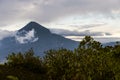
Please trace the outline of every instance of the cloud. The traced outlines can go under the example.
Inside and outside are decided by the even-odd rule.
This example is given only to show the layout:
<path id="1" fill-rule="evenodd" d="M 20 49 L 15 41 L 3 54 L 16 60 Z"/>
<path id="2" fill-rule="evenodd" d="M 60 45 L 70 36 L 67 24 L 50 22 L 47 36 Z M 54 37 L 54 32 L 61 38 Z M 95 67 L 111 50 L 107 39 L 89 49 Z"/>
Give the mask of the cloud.
<path id="1" fill-rule="evenodd" d="M 103 2 L 102 0 L 60 0 L 62 1 L 56 0 L 46 0 L 41 4 L 35 5 L 36 7 L 35 13 L 32 14 L 32 16 L 27 16 L 30 18 L 43 22 L 47 22 L 57 20 L 57 19 L 66 17 L 72 15 L 82 15 L 86 14 L 95 13 L 97 15 L 101 14 L 104 15 L 106 14 L 110 16 L 110 18 L 113 11 L 118 11 L 119 13 L 120 8 L 119 8 L 120 6 L 117 6 L 120 4 L 118 4 L 120 1 L 116 0 L 112 1 L 114 0 L 107 0 Z M 47 4 L 44 3 L 48 2 L 47 3 Z M 114 7 L 112 6 L 115 5 Z M 34 16 L 35 15 L 37 16 Z"/>
<path id="2" fill-rule="evenodd" d="M 30 42 L 36 42 L 38 39 L 38 37 L 35 37 L 35 30 L 33 28 L 31 31 L 25 32 L 27 31 L 19 32 L 18 33 L 15 37 L 16 41 L 22 44 L 24 44 Z M 26 34 L 23 34 L 24 33 Z"/>
<path id="3" fill-rule="evenodd" d="M 51 29 L 51 32 L 65 36 L 108 36 L 113 35 L 111 33 L 103 32 L 93 32 L 89 30 L 81 31 L 82 32 L 77 31 L 73 31 L 61 29 Z"/>
<path id="4" fill-rule="evenodd" d="M 107 24 L 105 23 L 101 23 L 97 24 L 93 24 L 85 25 L 81 26 L 81 28 L 90 28 L 99 27 Z"/>
<path id="5" fill-rule="evenodd" d="M 11 0 L 13 1 L 7 0 L 0 0 L 0 22 L 0 26 L 5 26 L 9 24 L 13 24 L 17 22 L 32 20 L 38 21 L 42 23 L 45 23 L 53 21 L 58 19 L 61 18 L 72 15 L 81 15 L 95 13 L 95 17 L 96 16 L 99 14 L 103 14 L 103 15 L 107 14 L 107 15 L 111 16 L 117 13 L 118 15 L 120 12 L 120 4 L 119 6 L 120 0 L 88 0 L 28 0 Z"/>
<path id="6" fill-rule="evenodd" d="M 14 31 L 10 31 L 4 30 L 0 30 L 0 40 L 1 40 L 7 37 L 12 37 L 17 33 Z"/>
<path id="7" fill-rule="evenodd" d="M 95 23 L 93 24 L 86 24 L 80 25 L 82 24 L 77 24 L 67 25 L 71 27 L 76 27 L 76 29 L 85 29 L 97 27 L 102 27 L 106 25 L 108 23 Z M 61 25 L 61 24 L 60 23 L 60 25 Z M 64 25 L 65 27 L 65 24 Z"/>
<path id="8" fill-rule="evenodd" d="M 120 41 L 120 38 L 116 37 L 93 37 L 95 40 L 100 42 L 103 43 L 115 42 Z M 77 41 L 81 41 L 84 37 L 77 36 L 73 36 L 69 38 L 72 38 L 70 39 Z"/>

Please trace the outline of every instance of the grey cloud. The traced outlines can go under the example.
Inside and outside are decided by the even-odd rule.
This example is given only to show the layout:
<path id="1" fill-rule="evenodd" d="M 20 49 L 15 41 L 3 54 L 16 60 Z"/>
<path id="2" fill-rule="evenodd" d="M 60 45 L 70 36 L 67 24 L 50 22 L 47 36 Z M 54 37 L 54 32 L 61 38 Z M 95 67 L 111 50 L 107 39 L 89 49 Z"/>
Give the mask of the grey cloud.
<path id="1" fill-rule="evenodd" d="M 120 2 L 118 1 L 115 3 L 115 1 L 111 1 L 107 0 L 103 2 L 104 1 L 96 0 L 62 0 L 60 1 L 54 1 L 50 3 L 52 4 L 44 5 L 42 6 L 44 7 L 39 7 L 38 5 L 38 9 L 40 9 L 42 14 L 41 15 L 40 17 L 42 17 L 37 20 L 42 21 L 49 21 L 58 19 L 62 17 L 67 16 L 74 14 L 78 14 L 78 15 L 82 14 L 82 15 L 84 14 L 95 13 L 99 14 L 98 13 L 108 14 L 107 15 L 111 13 L 114 9 L 117 10 L 115 9 L 119 10 L 119 7 L 117 6 L 112 7 L 114 6 L 112 5 L 119 5 L 117 2 Z M 50 2 L 49 0 L 48 3 Z M 107 6 L 105 5 L 108 4 Z"/>
<path id="2" fill-rule="evenodd" d="M 4 38 L 8 37 L 12 36 L 11 37 L 15 35 L 17 33 L 13 31 L 1 30 L 0 31 L 0 40 L 4 39 Z"/>
<path id="3" fill-rule="evenodd" d="M 89 28 L 100 27 L 107 24 L 108 23 L 98 23 L 94 24 L 82 25 L 78 24 L 80 25 L 76 24 L 74 24 L 68 26 L 79 28 L 77 29 L 82 29 L 86 28 L 84 29 Z"/>
<path id="4" fill-rule="evenodd" d="M 103 43 L 113 42 L 120 41 L 120 38 L 116 37 L 102 37 L 104 38 L 98 37 L 94 37 L 95 40 L 100 42 Z M 84 37 L 75 36 L 77 37 L 73 38 L 70 38 L 77 41 L 81 41 Z"/>
<path id="5" fill-rule="evenodd" d="M 20 22 L 24 20 L 28 20 L 29 19 L 25 17 L 27 16 L 31 16 L 30 13 L 31 15 L 34 10 L 34 8 L 32 11 L 32 9 L 34 6 L 34 2 L 37 1 L 38 1 L 38 2 L 42 0 L 33 0 L 35 1 L 31 0 L 27 1 L 28 0 L 11 0 L 13 1 L 7 0 L 3 0 L 2 2 L 1 0 L 0 7 L 0 14 L 1 12 L 0 17 L 0 22 L 1 20 L 0 25 L 2 26 L 6 26 L 6 23 L 8 25 L 13 24 L 17 22 Z"/>
<path id="6" fill-rule="evenodd" d="M 83 25 L 82 28 L 88 28 L 99 27 L 105 25 L 106 25 L 106 23 L 102 23 L 100 24 L 95 24 Z"/>
<path id="7" fill-rule="evenodd" d="M 0 4 L 0 21 L 1 26 L 7 24 L 13 24 L 20 21 L 29 20 L 33 20 L 41 22 L 41 23 L 53 21 L 60 18 L 71 15 L 75 14 L 80 15 L 82 15 L 92 13 L 96 13 L 96 15 L 100 13 L 101 14 L 112 14 L 112 11 L 120 11 L 120 4 L 119 6 L 120 0 L 88 0 L 28 0 L 30 1 L 26 0 L 0 0 L 1 1 Z"/>
<path id="8" fill-rule="evenodd" d="M 103 32 L 93 32 L 89 30 L 87 30 L 80 32 L 76 31 L 72 31 L 61 29 L 51 29 L 51 32 L 65 36 L 106 36 L 113 35 L 111 33 Z"/>

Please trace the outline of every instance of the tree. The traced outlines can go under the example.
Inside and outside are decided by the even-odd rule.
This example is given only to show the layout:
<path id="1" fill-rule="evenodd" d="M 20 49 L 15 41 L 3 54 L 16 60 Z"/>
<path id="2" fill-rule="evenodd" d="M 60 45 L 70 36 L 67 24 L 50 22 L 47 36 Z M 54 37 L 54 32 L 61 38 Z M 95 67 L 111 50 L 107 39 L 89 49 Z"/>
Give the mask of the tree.
<path id="1" fill-rule="evenodd" d="M 13 53 L 9 55 L 8 54 L 7 60 L 7 64 L 11 66 L 17 67 L 18 66 L 19 67 L 20 66 L 24 68 L 29 69 L 35 72 L 40 72 L 41 69 L 42 71 L 41 67 L 43 66 L 41 58 L 37 56 L 34 56 L 34 52 L 32 49 L 28 51 L 23 54 L 21 52 L 14 54 L 16 53 Z"/>
<path id="2" fill-rule="evenodd" d="M 0 77 L 1 80 L 3 80 L 6 75 L 9 76 L 9 75 L 15 78 L 15 77 L 21 80 L 43 80 L 119 80 L 120 78 L 120 45 L 118 44 L 117 44 L 114 46 L 105 46 L 103 47 L 101 43 L 97 41 L 95 41 L 92 37 L 88 36 L 86 36 L 80 43 L 78 47 L 73 51 L 66 49 L 62 48 L 57 50 L 49 50 L 45 52 L 45 56 L 41 59 L 40 57 L 36 56 L 34 56 L 34 53 L 32 49 L 24 53 L 13 53 L 9 55 L 8 54 L 6 66 L 4 65 L 0 66 L 0 73 L 2 76 L 2 78 Z M 4 76 L 3 72 L 10 72 L 9 74 L 7 73 Z M 11 78 L 10 76 L 9 78 Z"/>
<path id="3" fill-rule="evenodd" d="M 80 43 L 78 48 L 81 49 L 79 48 L 84 49 L 94 49 L 92 50 L 97 49 L 101 49 L 102 47 L 101 43 L 97 41 L 96 41 L 90 36 L 85 36 L 85 38 L 83 38 L 83 39 Z"/>
<path id="4" fill-rule="evenodd" d="M 51 50 L 47 51 L 45 56 L 44 59 L 46 65 L 48 69 L 48 73 L 49 79 L 54 80 L 72 80 L 74 76 L 74 69 L 76 68 L 73 67 L 74 63 L 74 55 L 72 51 L 65 49 L 60 49 L 58 50 Z"/>
<path id="5" fill-rule="evenodd" d="M 88 36 L 86 36 L 80 43 L 79 47 L 76 50 L 75 48 L 75 53 L 77 57 L 78 61 L 78 64 L 80 64 L 79 71 L 83 76 L 82 77 L 83 80 L 97 80 L 95 79 L 102 80 L 114 80 L 114 71 L 111 69 L 113 69 L 113 65 L 111 56 L 112 56 L 110 52 L 104 52 L 104 47 L 102 47 L 101 43 L 97 41 L 95 41 L 92 37 Z M 108 51 L 110 51 L 109 49 Z"/>

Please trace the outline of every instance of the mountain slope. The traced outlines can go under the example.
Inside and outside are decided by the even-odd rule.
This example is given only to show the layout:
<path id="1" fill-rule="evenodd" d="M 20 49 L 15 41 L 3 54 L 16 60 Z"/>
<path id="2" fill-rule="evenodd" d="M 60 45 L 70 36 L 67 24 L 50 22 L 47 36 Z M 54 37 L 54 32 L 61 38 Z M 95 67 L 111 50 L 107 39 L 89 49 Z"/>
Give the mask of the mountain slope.
<path id="1" fill-rule="evenodd" d="M 117 42 L 112 42 L 104 43 L 103 46 L 114 46 L 118 44 L 116 43 L 120 44 L 120 41 L 115 41 Z"/>
<path id="2" fill-rule="evenodd" d="M 11 37 L 8 37 L 2 40 L 1 43 L 0 52 L 1 50 L 0 55 L 0 57 L 4 57 L 8 55 L 9 53 L 16 52 L 24 52 L 31 48 L 33 48 L 35 52 L 36 55 L 42 56 L 44 55 L 44 51 L 51 49 L 57 49 L 62 47 L 65 48 L 70 49 L 72 50 L 78 46 L 78 42 L 72 41 L 74 40 L 67 39 L 59 35 L 51 33 L 50 30 L 35 22 L 31 22 L 29 23 L 25 26 L 19 30 L 18 31 L 15 36 Z"/>

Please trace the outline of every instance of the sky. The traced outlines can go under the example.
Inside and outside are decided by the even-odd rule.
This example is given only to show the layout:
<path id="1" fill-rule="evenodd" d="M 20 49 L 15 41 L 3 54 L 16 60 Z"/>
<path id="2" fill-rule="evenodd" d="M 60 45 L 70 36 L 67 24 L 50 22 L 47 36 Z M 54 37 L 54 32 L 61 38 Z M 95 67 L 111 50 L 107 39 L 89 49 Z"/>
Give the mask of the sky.
<path id="1" fill-rule="evenodd" d="M 51 30 L 51 32 L 59 34 L 66 37 L 74 40 L 79 41 L 85 36 L 88 35 L 92 36 L 96 39 L 102 42 L 113 41 L 120 41 L 120 0 L 0 0 L 0 39 L 1 39 L 5 36 L 10 36 L 10 33 L 13 34 L 13 31 L 17 30 L 21 28 L 25 25 L 31 21 L 33 21 L 37 22 L 42 25 Z"/>

